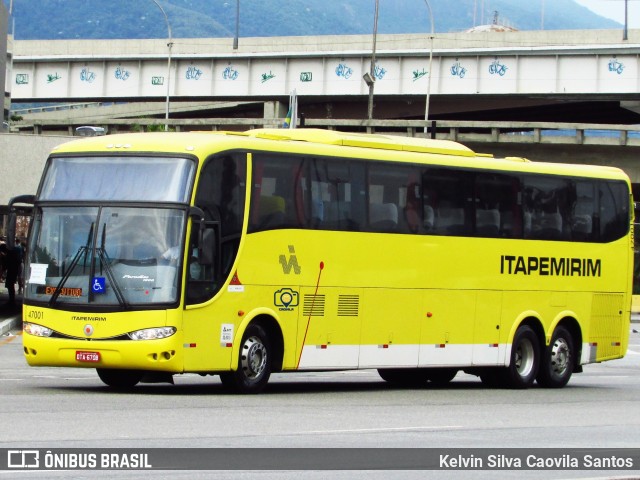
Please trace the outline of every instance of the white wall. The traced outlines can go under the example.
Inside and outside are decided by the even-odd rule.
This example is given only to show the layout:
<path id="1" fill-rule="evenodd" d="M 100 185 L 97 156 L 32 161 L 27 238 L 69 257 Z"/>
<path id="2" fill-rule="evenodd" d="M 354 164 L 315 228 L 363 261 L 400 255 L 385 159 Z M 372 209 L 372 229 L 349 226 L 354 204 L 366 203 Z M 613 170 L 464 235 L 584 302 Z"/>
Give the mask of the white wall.
<path id="1" fill-rule="evenodd" d="M 52 148 L 74 138 L 63 136 L 48 136 L 13 134 L 0 134 L 0 205 L 7 205 L 10 198 L 24 194 L 35 194 L 37 189 L 46 160 Z"/>

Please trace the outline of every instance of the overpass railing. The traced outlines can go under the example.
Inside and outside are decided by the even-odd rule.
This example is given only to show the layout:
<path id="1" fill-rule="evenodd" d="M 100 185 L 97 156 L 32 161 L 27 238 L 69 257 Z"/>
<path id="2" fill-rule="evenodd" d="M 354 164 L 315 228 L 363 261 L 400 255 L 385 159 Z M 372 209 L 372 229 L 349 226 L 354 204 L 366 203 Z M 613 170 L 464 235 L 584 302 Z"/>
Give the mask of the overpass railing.
<path id="1" fill-rule="evenodd" d="M 630 146 L 640 146 L 640 125 L 568 123 L 485 121 L 444 121 L 364 119 L 309 119 L 298 119 L 298 127 L 319 128 L 347 131 L 398 135 L 414 137 L 425 137 L 473 143 L 511 143 Z M 77 124 L 70 124 L 68 120 L 47 120 L 27 122 L 15 122 L 10 129 L 15 132 L 42 134 L 61 134 L 75 135 L 75 127 L 87 125 L 103 127 L 109 133 L 136 131 L 163 130 L 166 122 L 170 129 L 176 131 L 228 130 L 239 131 L 255 128 L 281 128 L 285 118 L 206 118 L 176 119 L 140 118 L 138 119 L 112 119 L 93 122 L 85 120 Z"/>

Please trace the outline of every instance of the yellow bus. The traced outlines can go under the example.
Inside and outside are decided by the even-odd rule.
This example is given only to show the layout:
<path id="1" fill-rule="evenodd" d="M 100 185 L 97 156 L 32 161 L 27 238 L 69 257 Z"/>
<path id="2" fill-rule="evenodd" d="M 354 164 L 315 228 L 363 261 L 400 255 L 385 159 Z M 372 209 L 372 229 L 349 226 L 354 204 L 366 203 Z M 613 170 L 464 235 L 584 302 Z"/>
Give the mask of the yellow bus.
<path id="1" fill-rule="evenodd" d="M 628 176 L 614 168 L 530 162 L 520 158 L 498 159 L 479 154 L 456 142 L 306 129 L 259 129 L 246 132 L 150 133 L 93 137 L 64 144 L 51 152 L 36 196 L 17 197 L 13 203 L 33 203 L 34 215 L 28 243 L 27 280 L 23 309 L 25 358 L 29 365 L 96 368 L 101 381 L 114 388 L 130 388 L 141 382 L 172 381 L 175 374 L 219 375 L 224 386 L 246 394 L 261 391 L 273 372 L 377 369 L 385 381 L 405 385 L 446 384 L 460 371 L 479 376 L 487 386 L 562 387 L 585 364 L 620 358 L 626 353 L 629 333 L 633 261 L 633 205 Z"/>

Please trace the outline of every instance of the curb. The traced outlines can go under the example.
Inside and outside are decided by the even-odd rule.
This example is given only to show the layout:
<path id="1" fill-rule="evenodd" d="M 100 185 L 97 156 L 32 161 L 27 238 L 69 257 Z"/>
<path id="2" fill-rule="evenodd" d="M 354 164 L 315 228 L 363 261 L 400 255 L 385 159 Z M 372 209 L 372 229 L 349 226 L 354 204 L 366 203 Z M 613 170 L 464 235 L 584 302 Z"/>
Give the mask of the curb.
<path id="1" fill-rule="evenodd" d="M 7 333 L 14 329 L 18 328 L 21 321 L 21 315 L 17 314 L 16 316 L 10 317 L 0 321 L 0 336 L 4 336 Z"/>

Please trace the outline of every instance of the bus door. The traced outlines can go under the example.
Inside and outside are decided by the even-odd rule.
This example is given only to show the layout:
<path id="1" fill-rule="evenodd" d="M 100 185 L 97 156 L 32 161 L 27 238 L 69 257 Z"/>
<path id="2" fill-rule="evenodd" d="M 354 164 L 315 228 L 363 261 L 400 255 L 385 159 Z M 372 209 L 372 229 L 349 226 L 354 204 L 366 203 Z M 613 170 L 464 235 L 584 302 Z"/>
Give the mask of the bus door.
<path id="1" fill-rule="evenodd" d="M 185 255 L 185 310 L 183 316 L 185 371 L 204 371 L 231 365 L 232 338 L 238 320 L 237 313 L 241 295 L 229 288 L 230 294 L 219 296 L 215 302 L 210 302 L 228 282 L 237 256 L 241 238 L 245 207 L 246 185 L 246 154 L 239 153 L 214 155 L 206 160 L 200 174 L 196 192 L 195 211 L 201 212 L 202 218 L 193 217 L 191 232 L 187 239 Z"/>

